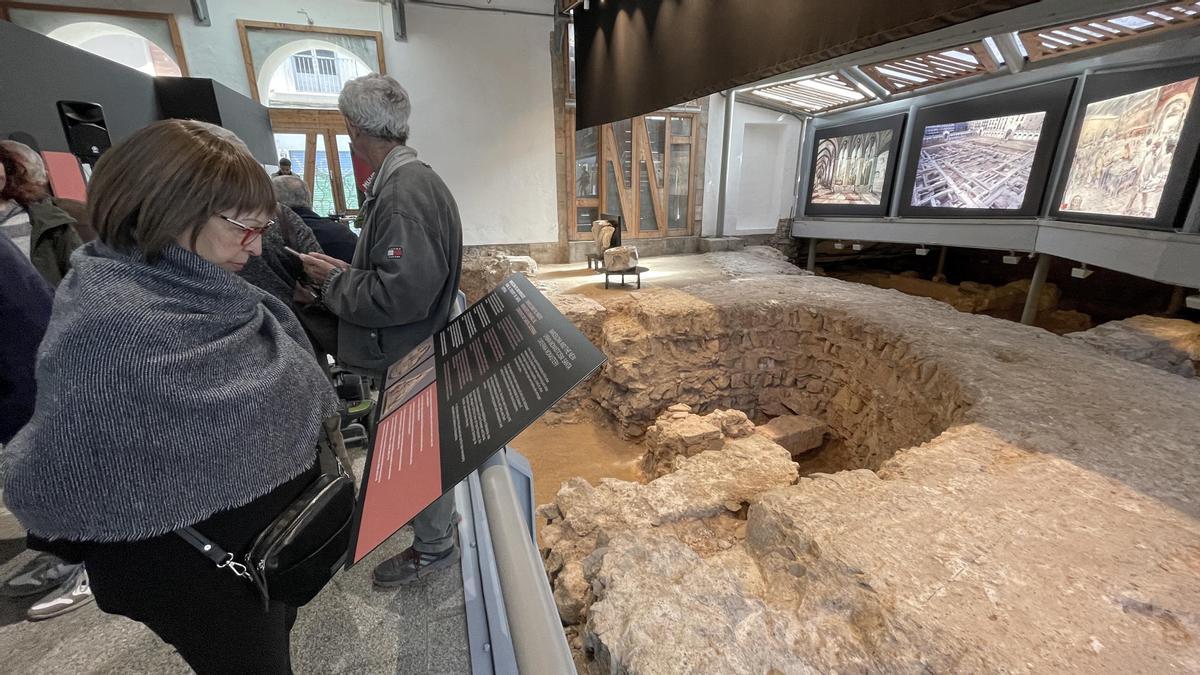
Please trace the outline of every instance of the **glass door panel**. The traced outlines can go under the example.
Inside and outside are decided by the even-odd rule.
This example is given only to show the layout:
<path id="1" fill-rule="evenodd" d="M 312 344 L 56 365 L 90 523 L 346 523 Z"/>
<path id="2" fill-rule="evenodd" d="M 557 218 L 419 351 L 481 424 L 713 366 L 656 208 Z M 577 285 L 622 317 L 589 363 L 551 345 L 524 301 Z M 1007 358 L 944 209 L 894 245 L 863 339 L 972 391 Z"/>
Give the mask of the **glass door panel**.
<path id="1" fill-rule="evenodd" d="M 623 184 L 626 189 L 632 188 L 632 174 L 634 151 L 634 141 L 632 120 L 623 120 L 610 125 L 614 135 L 617 157 L 623 172 Z"/>
<path id="2" fill-rule="evenodd" d="M 588 233 L 592 232 L 594 221 L 599 219 L 599 207 L 576 207 L 576 231 L 582 233 Z"/>
<path id="3" fill-rule="evenodd" d="M 650 183 L 650 178 L 645 161 L 641 161 L 640 166 L 638 205 L 639 211 L 639 231 L 643 233 L 658 230 L 658 225 L 651 193 L 652 187 Z"/>
<path id="4" fill-rule="evenodd" d="M 314 170 L 311 187 L 312 193 L 313 210 L 320 215 L 327 215 L 336 212 L 336 204 L 334 200 L 328 153 L 327 154 L 324 134 L 316 134 L 315 153 L 312 159 Z"/>
<path id="5" fill-rule="evenodd" d="M 618 182 L 612 161 L 605 161 L 607 169 L 604 206 L 603 213 L 624 216 L 621 204 L 619 187 L 620 183 Z M 626 224 L 622 231 L 626 231 L 629 225 Z"/>
<path id="6" fill-rule="evenodd" d="M 645 117 L 645 121 L 649 143 L 649 149 L 654 165 L 656 180 L 656 186 L 661 186 L 663 181 L 664 159 L 666 144 L 666 117 L 662 115 L 651 115 Z"/>
<path id="7" fill-rule="evenodd" d="M 290 159 L 292 163 L 292 172 L 300 176 L 304 176 L 304 153 L 306 138 L 304 133 L 275 133 L 276 157 Z"/>
<path id="8" fill-rule="evenodd" d="M 598 128 L 595 127 L 575 132 L 575 198 L 594 198 L 599 196 L 598 150 L 599 140 Z"/>
<path id="9" fill-rule="evenodd" d="M 337 160 L 339 172 L 341 179 L 341 192 L 345 211 L 357 211 L 359 207 L 359 196 L 354 171 L 349 138 L 347 134 L 337 134 L 336 138 Z"/>
<path id="10" fill-rule="evenodd" d="M 674 136 L 691 136 L 692 120 L 691 116 L 679 116 L 673 115 L 671 118 L 671 134 Z"/>
<path id="11" fill-rule="evenodd" d="M 670 170 L 667 188 L 668 195 L 667 216 L 669 230 L 688 229 L 688 209 L 690 189 L 691 159 L 691 144 L 676 143 L 671 145 Z"/>

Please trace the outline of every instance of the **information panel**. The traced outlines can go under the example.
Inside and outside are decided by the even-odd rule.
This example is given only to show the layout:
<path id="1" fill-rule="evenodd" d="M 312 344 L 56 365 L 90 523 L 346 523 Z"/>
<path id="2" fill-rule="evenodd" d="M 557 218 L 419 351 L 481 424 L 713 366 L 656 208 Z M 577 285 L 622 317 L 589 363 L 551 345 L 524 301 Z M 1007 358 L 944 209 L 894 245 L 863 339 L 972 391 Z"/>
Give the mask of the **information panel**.
<path id="1" fill-rule="evenodd" d="M 360 489 L 356 537 L 347 565 L 358 562 L 444 493 L 450 490 L 603 364 L 605 356 L 522 275 L 512 275 L 490 294 L 454 319 L 442 330 L 389 368 L 379 402 L 377 422 Z"/>

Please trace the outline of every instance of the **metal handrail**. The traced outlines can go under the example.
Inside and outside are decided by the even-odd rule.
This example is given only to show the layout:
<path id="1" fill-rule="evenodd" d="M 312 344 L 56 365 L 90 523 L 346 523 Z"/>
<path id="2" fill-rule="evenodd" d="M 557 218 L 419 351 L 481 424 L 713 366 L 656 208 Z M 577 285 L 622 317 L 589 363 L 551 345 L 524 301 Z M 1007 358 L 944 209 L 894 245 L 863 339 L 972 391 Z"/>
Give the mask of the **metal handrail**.
<path id="1" fill-rule="evenodd" d="M 529 508 L 523 508 L 518 498 L 506 456 L 507 450 L 502 450 L 490 459 L 479 471 L 482 494 L 518 668 L 521 673 L 539 674 L 576 673 L 571 654 L 542 561 L 530 534 L 528 517 L 521 514 Z"/>

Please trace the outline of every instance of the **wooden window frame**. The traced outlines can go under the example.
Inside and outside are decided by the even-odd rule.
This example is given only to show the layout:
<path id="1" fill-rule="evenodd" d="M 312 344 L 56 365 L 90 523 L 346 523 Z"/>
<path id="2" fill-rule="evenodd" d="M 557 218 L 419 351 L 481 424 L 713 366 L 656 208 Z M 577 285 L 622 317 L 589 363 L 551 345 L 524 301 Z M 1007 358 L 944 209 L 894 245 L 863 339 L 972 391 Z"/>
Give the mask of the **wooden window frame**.
<path id="1" fill-rule="evenodd" d="M 626 228 L 622 235 L 622 239 L 645 239 L 694 236 L 696 225 L 695 214 L 700 113 L 665 110 L 654 113 L 664 115 L 663 178 L 659 181 L 655 168 L 645 116 L 633 117 L 634 153 L 630 167 L 630 188 L 624 188 L 624 170 L 619 161 L 615 134 L 611 124 L 601 125 L 597 135 L 597 197 L 577 197 L 576 175 L 575 112 L 569 109 L 565 119 L 568 126 L 565 181 L 568 195 L 568 239 L 574 241 L 591 240 L 592 233 L 578 231 L 578 208 L 596 208 L 598 213 L 612 212 L 605 207 L 608 188 L 608 167 L 610 162 L 618 182 L 617 191 Z M 671 229 L 669 221 L 669 179 L 673 145 L 684 144 L 689 145 L 687 224 L 685 228 Z M 657 229 L 641 230 L 641 168 L 644 163 L 649 174 L 651 199 L 653 203 Z M 671 133 L 672 118 L 689 118 L 691 132 L 689 136 L 676 136 Z"/>
<path id="2" fill-rule="evenodd" d="M 9 9 L 66 13 L 91 14 L 101 16 L 112 16 L 163 21 L 168 27 L 176 62 L 182 77 L 190 75 L 181 37 L 175 15 L 168 13 L 88 7 L 65 6 L 23 2 L 10 2 L 0 0 L 0 20 L 10 20 Z"/>
<path id="3" fill-rule="evenodd" d="M 263 103 L 259 96 L 257 75 L 251 52 L 248 34 L 248 30 L 269 30 L 373 38 L 376 44 L 377 72 L 383 74 L 387 73 L 384 55 L 383 37 L 382 32 L 356 29 L 348 29 L 273 22 L 254 21 L 240 19 L 236 20 L 251 96 L 256 102 Z"/>
<path id="4" fill-rule="evenodd" d="M 269 112 L 273 133 L 287 133 L 302 134 L 306 135 L 306 160 L 303 178 L 310 191 L 315 191 L 316 145 L 316 135 L 322 135 L 329 168 L 331 187 L 336 212 L 341 213 L 356 214 L 359 209 L 349 209 L 346 204 L 342 169 L 338 152 L 336 139 L 338 135 L 349 135 L 344 119 L 339 112 L 331 110 L 313 109 L 269 108 Z"/>

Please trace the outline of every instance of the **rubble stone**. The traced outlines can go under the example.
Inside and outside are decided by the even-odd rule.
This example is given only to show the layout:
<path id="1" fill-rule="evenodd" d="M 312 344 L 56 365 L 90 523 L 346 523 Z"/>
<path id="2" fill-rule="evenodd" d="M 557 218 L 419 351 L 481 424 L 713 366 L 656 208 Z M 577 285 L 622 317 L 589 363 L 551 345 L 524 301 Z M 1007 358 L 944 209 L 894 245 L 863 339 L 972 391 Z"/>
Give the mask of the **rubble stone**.
<path id="1" fill-rule="evenodd" d="M 473 304 L 496 288 L 506 278 L 515 272 L 531 277 L 537 274 L 537 264 L 530 256 L 509 256 L 500 251 L 492 249 L 470 249 L 464 252 L 459 288 L 466 294 L 468 304 Z"/>
<path id="2" fill-rule="evenodd" d="M 737 410 L 716 410 L 708 415 L 703 419 L 720 428 L 724 436 L 731 438 L 742 438 L 754 432 L 755 426 L 744 412 Z"/>
<path id="3" fill-rule="evenodd" d="M 1186 377 L 1195 377 L 1200 363 L 1200 324 L 1181 319 L 1172 319 L 1140 315 L 1124 320 L 1110 322 L 1084 332 L 1071 333 L 1069 337 L 1074 338 L 1112 355 Z"/>
<path id="4" fill-rule="evenodd" d="M 651 479 L 673 471 L 678 459 L 711 450 L 718 450 L 724 445 L 722 428 L 718 419 L 715 424 L 708 419 L 680 410 L 671 405 L 647 430 L 645 439 L 646 449 L 642 462 L 643 473 Z"/>
<path id="5" fill-rule="evenodd" d="M 596 487 L 579 478 L 565 482 L 554 500 L 557 510 L 544 509 L 540 512 L 553 518 L 541 530 L 540 543 L 547 571 L 551 575 L 555 598 L 565 623 L 572 624 L 577 616 L 586 615 L 594 582 L 583 561 L 622 532 L 647 529 L 662 536 L 670 535 L 706 555 L 736 548 L 734 541 L 745 537 L 745 522 L 737 517 L 744 506 L 766 491 L 794 483 L 799 473 L 786 450 L 764 438 L 753 435 L 725 441 L 723 448 L 678 459 L 675 472 L 643 484 L 604 478 Z M 582 571 L 586 583 L 581 583 L 576 573 Z"/>
<path id="6" fill-rule="evenodd" d="M 967 280 L 957 285 L 927 280 L 908 274 L 891 274 L 879 272 L 859 272 L 845 276 L 846 280 L 878 287 L 898 290 L 907 294 L 935 299 L 950 305 L 961 311 L 969 313 L 999 313 L 1023 308 L 1031 281 L 1027 279 L 1021 279 L 999 287 Z M 1061 298 L 1061 291 L 1054 283 L 1045 283 L 1038 298 L 1039 312 L 1056 309 Z"/>
<path id="7" fill-rule="evenodd" d="M 786 449 L 794 456 L 798 455 L 821 446 L 828 428 L 826 424 L 818 419 L 803 415 L 787 415 L 777 417 L 766 424 L 757 427 L 754 431 L 763 435 Z"/>

